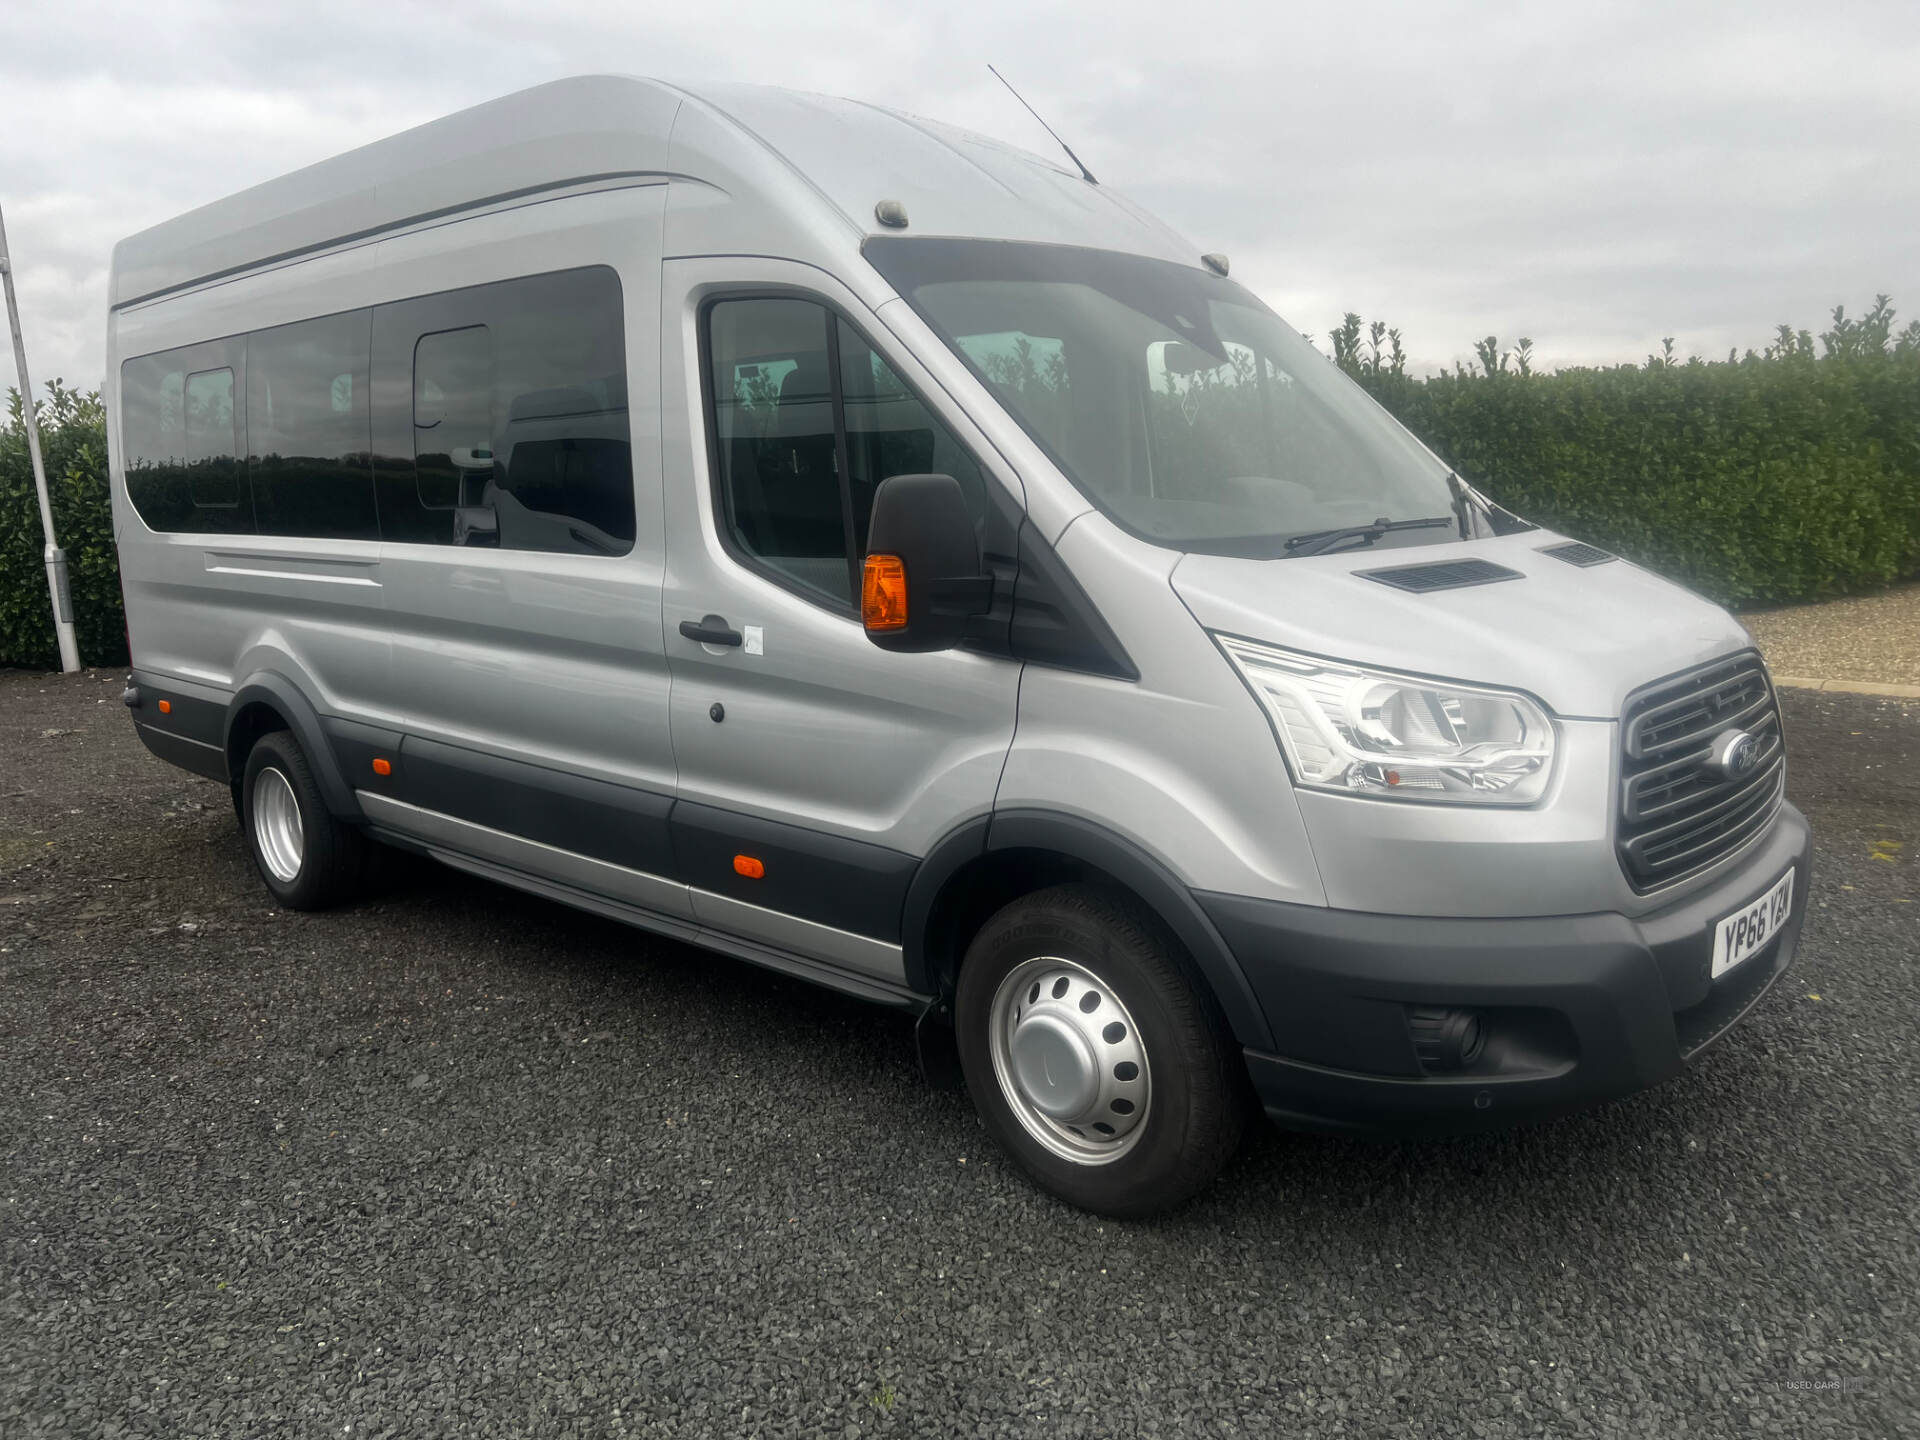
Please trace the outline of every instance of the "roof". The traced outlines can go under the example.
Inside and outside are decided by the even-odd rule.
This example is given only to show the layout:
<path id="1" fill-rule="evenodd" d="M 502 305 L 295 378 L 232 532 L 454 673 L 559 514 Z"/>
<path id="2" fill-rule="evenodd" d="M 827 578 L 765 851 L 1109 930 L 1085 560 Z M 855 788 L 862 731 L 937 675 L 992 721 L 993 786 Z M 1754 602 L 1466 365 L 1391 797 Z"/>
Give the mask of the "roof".
<path id="1" fill-rule="evenodd" d="M 551 190 L 630 178 L 690 179 L 717 185 L 732 200 L 760 200 L 777 209 L 812 208 L 812 215 L 792 214 L 794 226 L 839 229 L 851 246 L 879 228 L 872 209 L 881 198 L 904 202 L 912 232 L 1103 246 L 1195 263 L 1193 250 L 1172 231 L 1113 191 L 1038 156 L 967 131 L 863 103 L 764 87 L 732 85 L 685 87 L 635 77 L 589 76 L 555 81 L 490 101 L 252 187 L 130 237 L 115 247 L 109 303 L 115 307 L 239 271 L 472 208 Z M 689 239 L 712 240 L 711 223 L 690 230 Z"/>

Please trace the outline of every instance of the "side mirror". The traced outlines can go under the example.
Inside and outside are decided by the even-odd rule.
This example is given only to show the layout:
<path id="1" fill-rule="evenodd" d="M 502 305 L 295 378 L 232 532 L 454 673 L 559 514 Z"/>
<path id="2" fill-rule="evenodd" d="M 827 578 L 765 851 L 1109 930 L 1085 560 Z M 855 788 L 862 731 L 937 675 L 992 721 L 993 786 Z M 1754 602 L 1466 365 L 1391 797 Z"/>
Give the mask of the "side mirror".
<path id="1" fill-rule="evenodd" d="M 862 584 L 862 619 L 869 640 L 885 650 L 921 652 L 952 648 L 968 635 L 970 619 L 991 609 L 993 581 L 985 569 L 974 521 L 957 480 L 945 474 L 896 475 L 883 481 L 875 493 Z"/>

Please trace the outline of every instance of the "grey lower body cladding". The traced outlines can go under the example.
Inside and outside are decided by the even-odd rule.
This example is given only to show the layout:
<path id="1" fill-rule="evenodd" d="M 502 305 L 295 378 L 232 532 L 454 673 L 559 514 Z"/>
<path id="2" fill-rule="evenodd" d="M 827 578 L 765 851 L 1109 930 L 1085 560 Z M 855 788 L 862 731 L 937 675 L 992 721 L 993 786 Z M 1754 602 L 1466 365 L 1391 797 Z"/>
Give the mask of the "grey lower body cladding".
<path id="1" fill-rule="evenodd" d="M 613 867 L 898 946 L 905 897 L 920 859 L 892 849 L 683 800 L 662 794 L 341 719 L 286 717 L 318 770 L 324 768 L 353 803 L 353 820 L 370 819 L 360 798 L 370 795 Z M 134 718 L 142 742 L 161 759 L 218 780 L 227 781 L 226 739 L 236 704 L 226 693 L 136 670 Z M 760 860 L 764 874 L 751 878 L 734 867 L 737 854 Z M 384 761 L 387 773 L 376 773 L 374 759 Z"/>

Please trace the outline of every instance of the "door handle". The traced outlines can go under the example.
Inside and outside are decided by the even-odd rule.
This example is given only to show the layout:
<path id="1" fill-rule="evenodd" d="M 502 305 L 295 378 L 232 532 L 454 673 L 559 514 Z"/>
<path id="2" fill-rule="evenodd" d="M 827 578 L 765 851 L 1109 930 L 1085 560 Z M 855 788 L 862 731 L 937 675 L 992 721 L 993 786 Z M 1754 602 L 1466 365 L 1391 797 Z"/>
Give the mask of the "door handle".
<path id="1" fill-rule="evenodd" d="M 680 621 L 679 630 L 682 636 L 702 644 L 740 647 L 743 637 L 740 632 L 731 628 L 723 617 L 715 614 L 708 614 L 700 621 Z"/>

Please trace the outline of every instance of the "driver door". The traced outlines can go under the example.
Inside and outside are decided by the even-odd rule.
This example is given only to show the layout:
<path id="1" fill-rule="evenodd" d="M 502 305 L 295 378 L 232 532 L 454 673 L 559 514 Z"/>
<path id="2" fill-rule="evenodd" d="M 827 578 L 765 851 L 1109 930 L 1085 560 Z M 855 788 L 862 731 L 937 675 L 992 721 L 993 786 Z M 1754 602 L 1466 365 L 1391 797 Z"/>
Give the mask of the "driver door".
<path id="1" fill-rule="evenodd" d="M 668 711 L 680 795 L 672 819 L 674 851 L 701 923 L 891 983 L 903 979 L 900 920 L 907 885 L 921 858 L 953 828 L 989 812 L 1013 732 L 1020 662 L 961 649 L 922 654 L 886 653 L 868 642 L 856 612 L 859 568 L 874 489 L 892 473 L 953 473 L 986 526 L 997 486 L 1017 495 L 1017 483 L 981 460 L 987 449 L 962 415 L 930 404 L 931 381 L 857 301 L 811 268 L 771 260 L 670 260 L 664 268 L 665 644 L 672 679 Z"/>

